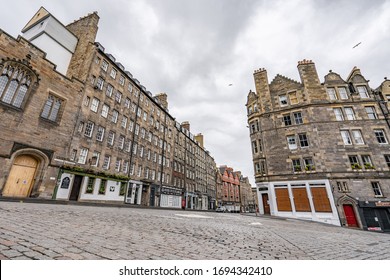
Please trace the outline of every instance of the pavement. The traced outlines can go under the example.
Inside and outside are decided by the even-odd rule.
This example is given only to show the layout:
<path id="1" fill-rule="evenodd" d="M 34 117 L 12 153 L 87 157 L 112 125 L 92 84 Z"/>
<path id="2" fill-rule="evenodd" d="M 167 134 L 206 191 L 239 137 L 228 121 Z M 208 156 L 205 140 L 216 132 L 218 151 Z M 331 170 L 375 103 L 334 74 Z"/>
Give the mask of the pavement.
<path id="1" fill-rule="evenodd" d="M 288 219 L 276 219 L 269 216 L 256 216 L 250 213 L 241 214 L 175 210 L 170 209 L 131 207 L 119 205 L 100 205 L 76 203 L 58 203 L 29 200 L 0 200 L 0 260 L 27 260 L 31 259 L 66 260 L 234 260 L 359 260 L 367 259 L 380 260 L 390 260 L 390 234 L 371 232 L 311 222 Z"/>

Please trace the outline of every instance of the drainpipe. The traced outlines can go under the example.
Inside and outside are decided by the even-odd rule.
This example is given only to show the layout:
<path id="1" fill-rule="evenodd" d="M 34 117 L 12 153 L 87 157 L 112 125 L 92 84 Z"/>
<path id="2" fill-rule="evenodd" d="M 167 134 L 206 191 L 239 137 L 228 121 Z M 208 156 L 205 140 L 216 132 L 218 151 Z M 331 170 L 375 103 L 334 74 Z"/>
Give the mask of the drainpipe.
<path id="1" fill-rule="evenodd" d="M 165 142 L 166 127 L 167 119 L 167 114 L 164 109 L 164 117 L 163 136 L 162 149 L 161 153 L 162 159 L 160 167 L 160 176 L 159 180 L 160 184 L 160 196 L 158 206 L 161 207 L 161 199 L 162 183 L 163 185 L 162 179 L 162 175 L 164 170 L 164 166 L 165 148 L 164 150 Z"/>
<path id="2" fill-rule="evenodd" d="M 135 113 L 134 125 L 132 133 L 132 137 L 131 141 L 130 152 L 129 165 L 128 176 L 130 179 L 131 175 L 131 168 L 133 160 L 133 154 L 134 140 L 136 140 L 135 129 L 135 128 L 137 124 L 138 116 L 138 112 L 140 100 L 140 97 L 142 93 L 142 90 L 140 89 L 137 100 L 137 103 Z M 128 193 L 129 185 L 129 181 L 128 184 L 127 183 L 126 188 L 124 198 L 124 203 L 126 203 L 126 198 Z"/>

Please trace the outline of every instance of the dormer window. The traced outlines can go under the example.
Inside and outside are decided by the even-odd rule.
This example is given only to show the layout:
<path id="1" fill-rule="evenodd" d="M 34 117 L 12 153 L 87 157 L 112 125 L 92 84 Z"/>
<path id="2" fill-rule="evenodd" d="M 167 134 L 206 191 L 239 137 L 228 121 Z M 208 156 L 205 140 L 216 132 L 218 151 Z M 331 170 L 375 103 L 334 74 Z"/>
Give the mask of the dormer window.
<path id="1" fill-rule="evenodd" d="M 357 86 L 357 90 L 359 94 L 360 98 L 369 98 L 368 91 L 367 93 L 367 88 L 364 86 Z"/>
<path id="2" fill-rule="evenodd" d="M 330 100 L 337 100 L 337 97 L 336 92 L 334 88 L 327 88 L 327 92 Z"/>
<path id="3" fill-rule="evenodd" d="M 288 105 L 287 96 L 285 95 L 280 95 L 279 98 L 280 106 L 283 107 Z"/>
<path id="4" fill-rule="evenodd" d="M 348 99 L 348 95 L 345 87 L 338 87 L 338 91 L 340 96 L 340 99 L 344 99 L 342 100 Z"/>

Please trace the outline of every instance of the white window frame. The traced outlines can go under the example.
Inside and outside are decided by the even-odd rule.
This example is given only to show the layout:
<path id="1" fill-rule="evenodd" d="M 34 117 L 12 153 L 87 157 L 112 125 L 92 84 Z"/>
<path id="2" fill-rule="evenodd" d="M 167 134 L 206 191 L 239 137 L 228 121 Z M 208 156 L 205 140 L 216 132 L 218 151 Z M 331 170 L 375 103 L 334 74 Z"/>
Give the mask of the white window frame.
<path id="1" fill-rule="evenodd" d="M 352 136 L 355 143 L 355 144 L 359 145 L 363 145 L 365 144 L 362 134 L 360 130 L 352 130 L 351 133 L 352 131 Z"/>
<path id="2" fill-rule="evenodd" d="M 84 136 L 91 138 L 93 133 L 94 127 L 95 124 L 91 121 L 88 121 L 85 126 L 85 129 Z"/>
<path id="3" fill-rule="evenodd" d="M 102 90 L 104 85 L 105 81 L 102 77 L 99 76 L 97 79 L 96 85 L 97 89 Z"/>
<path id="4" fill-rule="evenodd" d="M 121 162 L 122 160 L 121 159 L 117 159 L 115 165 L 115 171 L 120 172 L 121 168 L 120 170 L 121 166 Z"/>
<path id="5" fill-rule="evenodd" d="M 327 88 L 327 92 L 328 96 L 331 101 L 336 100 L 338 99 L 337 94 L 335 88 Z"/>
<path id="6" fill-rule="evenodd" d="M 343 140 L 344 145 L 352 145 L 352 140 L 350 134 L 351 133 L 347 130 L 340 130 L 341 135 Z"/>
<path id="7" fill-rule="evenodd" d="M 348 95 L 346 88 L 347 87 L 338 87 L 337 89 L 341 100 L 345 100 L 349 98 Z"/>
<path id="8" fill-rule="evenodd" d="M 379 144 L 388 144 L 388 141 L 384 130 L 382 129 L 376 129 L 375 128 L 374 133 Z M 385 142 L 380 142 L 378 138 L 378 136 L 384 138 Z M 382 135 L 378 135 L 379 132 Z"/>
<path id="9" fill-rule="evenodd" d="M 374 106 L 366 106 L 365 109 L 368 119 L 377 119 L 377 114 Z"/>
<path id="10" fill-rule="evenodd" d="M 114 79 L 115 79 L 117 74 L 117 70 L 114 68 L 112 68 L 110 73 L 110 77 Z"/>
<path id="11" fill-rule="evenodd" d="M 371 182 L 371 184 L 374 194 L 375 197 L 383 197 L 383 193 L 379 182 Z"/>
<path id="12" fill-rule="evenodd" d="M 101 68 L 103 71 L 107 72 L 109 63 L 105 60 L 103 59 L 102 63 Z"/>
<path id="13" fill-rule="evenodd" d="M 123 75 L 121 75 L 119 79 L 119 84 L 122 86 L 124 86 L 125 82 L 125 76 Z"/>
<path id="14" fill-rule="evenodd" d="M 100 142 L 102 142 L 104 138 L 105 128 L 101 126 L 98 126 L 96 137 L 96 140 Z"/>
<path id="15" fill-rule="evenodd" d="M 344 117 L 343 112 L 341 108 L 333 108 L 334 113 L 337 121 L 344 121 Z"/>
<path id="16" fill-rule="evenodd" d="M 355 114 L 353 108 L 351 107 L 344 107 L 346 118 L 348 120 L 355 120 L 356 118 L 355 119 Z"/>
<path id="17" fill-rule="evenodd" d="M 90 109 L 92 110 L 90 111 L 96 112 L 98 111 L 98 107 L 100 102 L 100 100 L 96 98 L 93 98 L 91 104 Z"/>
<path id="18" fill-rule="evenodd" d="M 114 89 L 112 85 L 108 83 L 106 90 L 106 96 L 111 97 L 112 97 L 112 96 Z"/>
<path id="19" fill-rule="evenodd" d="M 119 113 L 117 110 L 113 110 L 112 115 L 111 121 L 114 123 L 117 123 L 118 119 Z"/>
<path id="20" fill-rule="evenodd" d="M 295 135 L 288 135 L 287 138 L 287 143 L 290 150 L 294 150 L 298 148 L 297 140 Z"/>
<path id="21" fill-rule="evenodd" d="M 369 93 L 368 95 L 367 87 L 363 85 L 359 86 L 356 86 L 357 90 L 359 94 L 360 98 L 369 98 Z"/>
<path id="22" fill-rule="evenodd" d="M 287 95 L 280 95 L 279 98 L 279 103 L 281 107 L 289 106 L 288 105 L 288 100 Z"/>
<path id="23" fill-rule="evenodd" d="M 111 146 L 113 146 L 115 138 L 115 133 L 116 132 L 110 131 L 107 138 L 107 144 Z"/>
<path id="24" fill-rule="evenodd" d="M 80 164 L 85 164 L 87 159 L 88 153 L 89 150 L 86 148 L 81 148 L 80 151 L 78 162 Z"/>
<path id="25" fill-rule="evenodd" d="M 107 118 L 107 115 L 108 117 L 110 107 L 106 104 L 103 104 L 102 109 L 101 116 L 105 118 Z"/>
<path id="26" fill-rule="evenodd" d="M 110 164 L 111 156 L 107 155 L 105 155 L 102 168 L 106 170 L 108 170 L 110 166 Z"/>
<path id="27" fill-rule="evenodd" d="M 125 116 L 122 117 L 121 127 L 125 129 L 126 129 L 128 118 Z"/>

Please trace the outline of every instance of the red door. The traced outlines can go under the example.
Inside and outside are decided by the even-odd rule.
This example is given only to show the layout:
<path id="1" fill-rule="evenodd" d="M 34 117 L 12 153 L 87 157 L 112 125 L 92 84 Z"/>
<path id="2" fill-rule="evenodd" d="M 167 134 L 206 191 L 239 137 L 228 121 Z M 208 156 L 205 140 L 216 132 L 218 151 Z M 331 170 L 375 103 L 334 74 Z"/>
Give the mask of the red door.
<path id="1" fill-rule="evenodd" d="M 358 226 L 354 210 L 352 205 L 343 205 L 344 212 L 346 219 L 348 227 L 358 227 Z"/>

